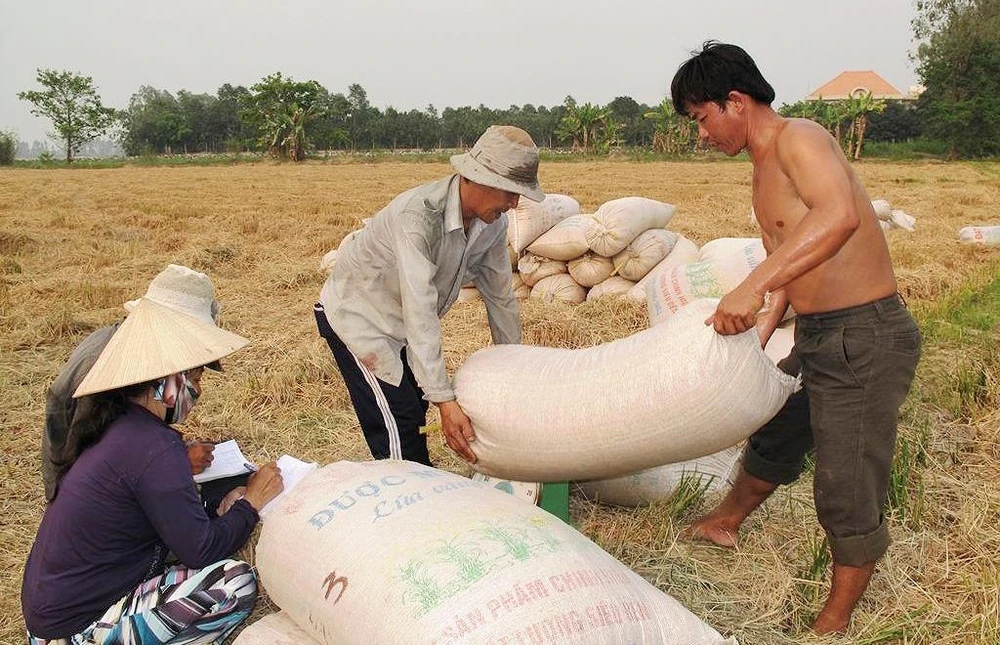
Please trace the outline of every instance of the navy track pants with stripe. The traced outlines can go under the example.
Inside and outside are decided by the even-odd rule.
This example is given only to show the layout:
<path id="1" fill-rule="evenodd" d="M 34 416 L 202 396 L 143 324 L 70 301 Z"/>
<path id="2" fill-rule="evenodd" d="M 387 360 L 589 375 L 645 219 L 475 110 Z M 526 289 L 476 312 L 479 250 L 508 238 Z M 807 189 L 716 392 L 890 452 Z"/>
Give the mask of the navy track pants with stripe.
<path id="1" fill-rule="evenodd" d="M 330 326 L 322 305 L 317 303 L 314 310 L 319 333 L 328 344 L 347 387 L 354 408 L 372 456 L 376 459 L 404 459 L 431 466 L 426 437 L 418 431 L 426 423 L 426 414 L 429 406 L 406 360 L 405 348 L 400 352 L 404 371 L 400 386 L 394 386 L 378 378 L 354 356 Z"/>

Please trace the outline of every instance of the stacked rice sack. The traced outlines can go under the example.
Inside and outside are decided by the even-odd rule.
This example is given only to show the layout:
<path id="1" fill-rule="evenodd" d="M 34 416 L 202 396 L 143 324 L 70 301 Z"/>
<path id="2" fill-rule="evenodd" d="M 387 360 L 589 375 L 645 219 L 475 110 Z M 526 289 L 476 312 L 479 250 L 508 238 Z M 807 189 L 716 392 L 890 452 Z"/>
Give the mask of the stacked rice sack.
<path id="1" fill-rule="evenodd" d="M 697 299 L 722 297 L 742 282 L 767 256 L 761 238 L 719 238 L 705 244 L 690 261 L 665 267 L 644 281 L 645 294 L 651 326 L 661 323 L 684 306 Z"/>
<path id="2" fill-rule="evenodd" d="M 546 301 L 559 300 L 576 304 L 588 299 L 611 295 L 630 295 L 638 300 L 645 297 L 634 291 L 636 284 L 667 258 L 678 245 L 689 251 L 694 245 L 677 234 L 664 228 L 676 212 L 673 205 L 638 196 L 625 197 L 605 202 L 592 214 L 581 213 L 577 200 L 564 195 L 550 194 L 540 203 L 523 200 L 513 212 L 508 213 L 508 238 L 512 257 L 516 258 L 514 285 L 519 297 L 529 297 Z"/>

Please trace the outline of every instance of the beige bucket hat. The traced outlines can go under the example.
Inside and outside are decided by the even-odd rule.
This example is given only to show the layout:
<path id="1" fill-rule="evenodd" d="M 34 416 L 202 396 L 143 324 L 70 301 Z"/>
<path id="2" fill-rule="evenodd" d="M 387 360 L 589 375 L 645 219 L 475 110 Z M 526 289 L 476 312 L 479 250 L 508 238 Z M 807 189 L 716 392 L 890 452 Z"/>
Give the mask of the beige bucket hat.
<path id="1" fill-rule="evenodd" d="M 539 185 L 537 177 L 539 158 L 538 149 L 528 133 L 518 127 L 503 125 L 495 125 L 489 127 L 468 152 L 451 157 L 451 163 L 460 175 L 475 183 L 519 194 L 537 202 L 544 200 L 545 196 Z"/>
<path id="2" fill-rule="evenodd" d="M 217 327 L 211 317 L 206 321 L 204 316 L 191 315 L 147 297 L 142 297 L 132 306 L 129 315 L 114 334 L 74 393 L 75 398 L 153 380 L 215 362 L 247 345 L 249 341 L 245 338 Z"/>
<path id="3" fill-rule="evenodd" d="M 209 277 L 205 274 L 180 265 L 170 264 L 151 281 L 143 297 L 213 324 L 220 310 L 220 304 L 215 298 L 215 288 Z M 141 300 L 137 299 L 124 302 L 124 308 L 130 313 Z"/>

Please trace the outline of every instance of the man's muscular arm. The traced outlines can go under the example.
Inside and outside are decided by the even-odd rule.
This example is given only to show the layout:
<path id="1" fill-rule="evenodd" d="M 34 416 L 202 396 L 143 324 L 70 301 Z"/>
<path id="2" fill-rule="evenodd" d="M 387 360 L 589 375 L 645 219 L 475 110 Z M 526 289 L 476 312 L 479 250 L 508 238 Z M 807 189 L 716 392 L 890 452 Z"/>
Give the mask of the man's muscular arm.
<path id="1" fill-rule="evenodd" d="M 722 299 L 716 312 L 709 321 L 720 334 L 737 334 L 753 326 L 758 312 L 763 305 L 765 292 L 778 290 L 836 254 L 860 225 L 860 216 L 855 209 L 850 178 L 829 134 L 816 124 L 796 120 L 791 123 L 778 135 L 775 152 L 780 170 L 787 175 L 799 199 L 809 209 L 780 245 L 741 284 Z"/>

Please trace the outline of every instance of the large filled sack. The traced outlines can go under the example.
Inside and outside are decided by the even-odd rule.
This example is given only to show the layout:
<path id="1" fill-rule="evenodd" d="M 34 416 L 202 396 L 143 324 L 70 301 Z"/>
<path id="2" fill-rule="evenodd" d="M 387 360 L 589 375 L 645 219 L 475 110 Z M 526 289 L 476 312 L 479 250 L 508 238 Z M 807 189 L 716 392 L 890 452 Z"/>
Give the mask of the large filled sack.
<path id="1" fill-rule="evenodd" d="M 641 233 L 652 228 L 665 228 L 677 209 L 673 205 L 642 197 L 633 196 L 608 201 L 601 205 L 593 215 L 594 222 L 586 234 L 589 248 L 599 255 L 611 257 L 619 253 Z"/>
<path id="2" fill-rule="evenodd" d="M 659 466 L 615 478 L 577 482 L 576 487 L 582 494 L 601 503 L 630 507 L 634 507 L 671 499 L 685 478 L 708 493 L 728 491 L 738 473 L 744 444 L 740 443 L 707 456 L 686 461 Z M 764 350 L 768 358 L 776 364 L 789 355 L 794 344 L 794 320 L 775 328 Z"/>
<path id="3" fill-rule="evenodd" d="M 457 298 L 457 302 L 470 302 L 482 300 L 482 296 L 476 287 L 472 284 L 467 284 L 460 288 Z"/>
<path id="4" fill-rule="evenodd" d="M 584 287 L 589 288 L 609 278 L 615 270 L 611 259 L 591 252 L 586 252 L 581 257 L 568 261 L 567 266 L 568 272 L 575 282 Z"/>
<path id="5" fill-rule="evenodd" d="M 704 493 L 725 492 L 730 488 L 738 472 L 743 443 L 706 456 L 682 462 L 660 466 L 615 478 L 577 482 L 576 487 L 583 495 L 600 503 L 628 507 L 636 507 L 668 500 L 673 496 L 685 479 Z"/>
<path id="6" fill-rule="evenodd" d="M 483 483 L 411 462 L 384 460 L 357 463 L 341 461 L 316 470 L 290 491 L 263 525 L 256 551 L 256 565 L 269 598 L 315 639 L 339 645 L 368 644 L 423 645 L 549 642 L 553 643 L 717 645 L 730 643 L 674 599 L 660 591 L 567 524 L 543 510 Z"/>
<path id="7" fill-rule="evenodd" d="M 595 300 L 599 298 L 610 297 L 627 297 L 629 292 L 636 283 L 619 276 L 612 276 L 594 286 L 588 290 L 586 298 L 587 301 Z"/>
<path id="8" fill-rule="evenodd" d="M 747 238 L 727 237 L 710 240 L 699 249 L 697 261 L 721 262 L 733 255 L 743 255 L 746 259 L 747 264 L 757 265 L 765 259 L 767 255 L 761 238 Z"/>
<path id="9" fill-rule="evenodd" d="M 646 283 L 647 307 L 651 326 L 659 324 L 689 303 L 700 298 L 721 297 L 739 285 L 767 256 L 759 239 L 742 240 L 738 243 L 720 245 L 717 252 L 705 256 L 710 259 L 673 267 Z"/>
<path id="10" fill-rule="evenodd" d="M 243 629 L 231 645 L 319 645 L 320 641 L 315 639 L 298 625 L 285 611 L 279 612 L 265 616 Z"/>
<path id="11" fill-rule="evenodd" d="M 958 234 L 959 239 L 962 243 L 989 246 L 1000 246 L 1000 226 L 969 226 L 959 229 Z"/>
<path id="12" fill-rule="evenodd" d="M 586 299 L 586 289 L 574 281 L 570 274 L 562 273 L 545 277 L 536 283 L 531 289 L 529 298 L 539 300 L 543 302 L 561 301 L 571 304 L 580 304 Z"/>
<path id="13" fill-rule="evenodd" d="M 704 323 L 718 303 L 713 299 L 693 303 L 662 324 L 609 343 L 582 349 L 567 349 L 518 345 L 495 345 L 475 352 L 457 371 L 453 380 L 458 402 L 469 417 L 477 435 L 472 447 L 479 459 L 473 467 L 481 472 L 520 481 L 559 481 L 604 478 L 708 455 L 744 440 L 777 412 L 792 390 L 795 380 L 778 370 L 762 351 L 756 330 L 733 336 L 721 336 Z"/>
<path id="14" fill-rule="evenodd" d="M 674 267 L 691 263 L 697 261 L 699 250 L 698 246 L 691 240 L 683 236 L 679 236 L 669 254 L 652 268 L 629 292 L 629 297 L 643 301 L 647 300 L 646 287 L 659 276 L 669 271 Z"/>
<path id="15" fill-rule="evenodd" d="M 514 273 L 512 277 L 512 287 L 514 294 L 517 299 L 527 299 L 530 295 L 531 287 L 525 283 L 520 273 Z"/>
<path id="16" fill-rule="evenodd" d="M 677 233 L 664 229 L 650 229 L 640 234 L 619 253 L 614 256 L 613 263 L 618 275 L 634 282 L 638 281 L 644 277 L 672 251 L 679 237 Z"/>
<path id="17" fill-rule="evenodd" d="M 556 260 L 567 261 L 578 257 L 589 249 L 587 238 L 589 232 L 594 223 L 593 214 L 577 214 L 564 219 L 527 246 L 527 250 L 536 255 Z"/>
<path id="18" fill-rule="evenodd" d="M 567 266 L 564 261 L 554 260 L 536 255 L 530 252 L 524 254 L 519 260 L 517 265 L 518 271 L 524 284 L 530 287 L 534 286 L 540 280 L 550 276 L 567 272 Z"/>
<path id="19" fill-rule="evenodd" d="M 565 195 L 551 193 L 546 195 L 542 202 L 536 202 L 526 198 L 520 199 L 516 208 L 512 211 L 508 211 L 508 240 L 512 248 L 519 253 L 525 249 L 540 236 L 564 219 L 580 213 L 580 206 L 577 200 Z"/>

